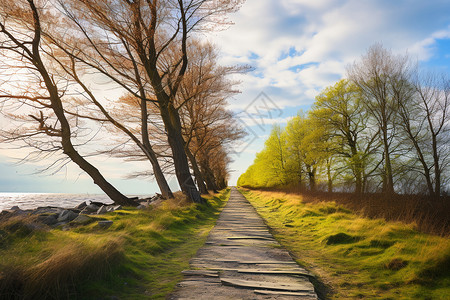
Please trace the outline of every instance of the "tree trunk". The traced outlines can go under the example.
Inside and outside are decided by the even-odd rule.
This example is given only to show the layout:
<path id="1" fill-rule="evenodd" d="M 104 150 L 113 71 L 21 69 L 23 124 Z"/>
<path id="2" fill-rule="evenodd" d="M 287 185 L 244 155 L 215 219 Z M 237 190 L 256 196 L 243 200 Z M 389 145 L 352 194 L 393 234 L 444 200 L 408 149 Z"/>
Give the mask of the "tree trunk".
<path id="1" fill-rule="evenodd" d="M 312 166 L 307 166 L 307 170 L 309 179 L 310 191 L 313 191 L 313 193 L 316 189 L 315 172 L 315 168 L 311 167 Z"/>
<path id="2" fill-rule="evenodd" d="M 362 194 L 363 190 L 362 177 L 363 170 L 362 169 L 362 163 L 359 155 L 355 146 L 350 144 L 351 148 L 352 158 L 351 158 L 353 161 L 352 166 L 353 164 L 353 170 L 355 178 L 355 194 Z"/>
<path id="3" fill-rule="evenodd" d="M 227 187 L 227 183 L 225 179 L 226 178 L 219 178 L 218 187 L 221 190 Z"/>
<path id="4" fill-rule="evenodd" d="M 385 174 L 384 175 L 384 188 L 383 192 L 389 195 L 390 195 L 394 194 L 393 177 L 392 169 L 389 150 L 389 143 L 387 135 L 387 125 L 384 125 L 382 129 L 382 136 L 384 151 L 384 156 L 385 160 L 384 169 Z"/>
<path id="5" fill-rule="evenodd" d="M 333 185 L 331 173 L 331 162 L 327 162 L 327 171 L 328 187 L 328 193 L 332 193 L 333 189 Z"/>
<path id="6" fill-rule="evenodd" d="M 152 158 L 148 160 L 150 160 L 156 181 L 163 197 L 163 198 L 167 199 L 172 198 L 174 197 L 172 192 L 163 173 L 159 163 L 156 156 L 149 143 L 150 148 L 148 152 L 148 155 Z"/>
<path id="7" fill-rule="evenodd" d="M 205 181 L 207 186 L 208 190 L 212 190 L 215 193 L 219 192 L 218 191 L 218 187 L 216 183 L 216 179 L 215 178 L 214 173 L 209 166 L 207 162 L 203 162 L 202 164 L 201 162 L 201 168 L 203 172 Z"/>
<path id="8" fill-rule="evenodd" d="M 176 176 L 181 189 L 193 202 L 198 203 L 204 203 L 204 202 L 199 193 L 190 173 L 188 161 L 185 150 L 185 143 L 182 134 L 180 120 L 178 113 L 171 103 L 166 104 L 168 105 L 160 105 L 160 112 L 167 132 L 168 140 L 172 153 Z"/>
<path id="9" fill-rule="evenodd" d="M 147 151 L 145 151 L 152 165 L 153 172 L 157 183 L 163 197 L 167 199 L 169 198 L 173 198 L 172 192 L 162 171 L 159 163 L 151 145 L 149 140 L 148 125 L 148 119 L 147 104 L 145 100 L 145 91 L 140 87 L 141 101 L 140 99 L 141 115 L 141 132 L 143 144 Z"/>
<path id="10" fill-rule="evenodd" d="M 68 155 L 71 160 L 75 163 L 91 177 L 96 185 L 100 187 L 110 198 L 114 203 L 126 206 L 137 206 L 136 202 L 130 199 L 121 193 L 104 178 L 99 171 L 79 154 L 74 147 L 71 141 L 71 133 L 70 126 L 65 116 L 61 100 L 58 95 L 57 88 L 52 83 L 46 72 L 43 75 L 45 83 L 50 94 L 50 99 L 52 106 L 54 112 L 61 124 L 61 141 L 64 154 Z"/>
<path id="11" fill-rule="evenodd" d="M 70 132 L 68 135 L 63 129 L 62 140 L 63 148 L 66 155 L 92 178 L 95 184 L 101 188 L 103 192 L 108 195 L 110 199 L 114 201 L 115 204 L 126 206 L 137 206 L 137 203 L 131 199 L 127 197 L 121 193 L 105 179 L 97 169 L 83 158 L 74 148 L 70 140 Z"/>
<path id="12" fill-rule="evenodd" d="M 194 173 L 195 178 L 197 183 L 197 185 L 201 194 L 208 194 L 208 191 L 204 181 L 203 176 L 199 168 L 196 160 L 195 157 L 190 150 L 189 147 L 186 147 L 186 153 L 191 163 Z"/>
<path id="13" fill-rule="evenodd" d="M 435 191 L 435 196 L 439 198 L 441 194 L 441 173 L 439 161 L 439 156 L 437 148 L 437 144 L 436 133 L 435 135 L 433 131 L 432 141 L 433 153 L 434 166 L 435 180 L 435 188 L 434 193 Z"/>

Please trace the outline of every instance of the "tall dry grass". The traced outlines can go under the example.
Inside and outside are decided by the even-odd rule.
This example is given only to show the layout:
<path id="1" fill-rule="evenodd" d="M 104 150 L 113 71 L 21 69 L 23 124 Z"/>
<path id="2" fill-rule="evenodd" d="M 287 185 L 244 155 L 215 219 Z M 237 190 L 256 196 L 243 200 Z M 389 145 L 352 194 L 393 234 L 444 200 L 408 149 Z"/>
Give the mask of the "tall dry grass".
<path id="1" fill-rule="evenodd" d="M 450 236 L 450 197 L 446 196 L 438 199 L 423 195 L 401 195 L 397 194 L 389 196 L 382 194 L 367 194 L 359 195 L 351 193 L 335 193 L 302 191 L 299 187 L 288 187 L 284 188 L 265 188 L 260 190 L 275 191 L 293 194 L 302 195 L 304 203 L 315 203 L 323 201 L 328 202 L 336 202 L 362 216 L 372 218 L 382 218 L 388 221 L 397 221 L 415 225 L 416 229 L 422 232 L 443 236 Z"/>
<path id="2" fill-rule="evenodd" d="M 70 237 L 70 233 L 61 237 L 59 241 L 49 242 L 44 242 L 48 237 L 48 232 L 30 229 L 29 218 L 18 219 L 16 218 L 0 224 L 0 232 L 7 234 L 0 244 L 3 256 L 0 262 L 0 299 L 73 299 L 73 294 L 76 289 L 75 283 L 107 275 L 113 266 L 123 259 L 124 253 L 121 237 L 87 237 L 81 241 Z"/>

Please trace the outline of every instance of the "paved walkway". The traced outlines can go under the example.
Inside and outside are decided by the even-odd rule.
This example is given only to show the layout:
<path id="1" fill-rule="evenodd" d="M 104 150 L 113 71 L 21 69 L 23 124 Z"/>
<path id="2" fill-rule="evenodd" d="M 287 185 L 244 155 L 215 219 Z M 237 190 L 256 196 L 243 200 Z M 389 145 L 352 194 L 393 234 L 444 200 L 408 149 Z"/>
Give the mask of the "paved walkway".
<path id="1" fill-rule="evenodd" d="M 288 299 L 318 299 L 310 280 L 310 275 L 295 263 L 286 250 L 282 248 L 269 232 L 267 227 L 251 205 L 246 199 L 236 188 L 232 188 L 230 198 L 226 206 L 220 215 L 215 228 L 211 231 L 205 244 L 191 261 L 191 269 L 183 271 L 185 278 L 177 286 L 176 290 L 170 295 L 168 299 Z"/>

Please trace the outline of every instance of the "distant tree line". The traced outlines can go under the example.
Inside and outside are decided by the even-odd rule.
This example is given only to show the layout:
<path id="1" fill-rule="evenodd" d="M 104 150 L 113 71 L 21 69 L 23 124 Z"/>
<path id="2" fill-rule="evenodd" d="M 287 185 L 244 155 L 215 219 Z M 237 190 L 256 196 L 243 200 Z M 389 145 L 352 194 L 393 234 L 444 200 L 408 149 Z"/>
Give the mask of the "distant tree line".
<path id="1" fill-rule="evenodd" d="M 348 79 L 342 79 L 333 86 L 328 87 L 317 96 L 313 105 L 307 114 L 301 113 L 289 120 L 286 127 L 274 126 L 263 150 L 257 154 L 254 162 L 239 179 L 238 185 L 256 187 L 276 187 L 296 185 L 305 190 L 342 191 L 358 193 L 382 192 L 387 194 L 404 193 L 427 194 L 433 196 L 438 196 L 449 192 L 450 134 L 450 82 L 447 75 L 439 75 L 420 71 L 407 55 L 397 55 L 375 43 L 361 59 L 347 68 Z"/>
<path id="2" fill-rule="evenodd" d="M 230 74 L 244 71 L 239 67 L 220 66 L 217 61 L 218 53 L 212 45 L 199 39 L 197 32 L 209 30 L 226 22 L 225 15 L 239 8 L 240 0 L 133 0 L 19 0 L 0 2 L 0 113 L 10 119 L 10 125 L 1 129 L 1 142 L 9 147 L 26 148 L 31 149 L 25 160 L 38 161 L 44 159 L 50 160 L 49 171 L 57 171 L 69 162 L 75 163 L 116 203 L 130 205 L 134 203 L 114 187 L 91 161 L 89 156 L 105 154 L 129 159 L 149 162 L 149 171 L 142 173 L 131 172 L 130 176 L 150 176 L 155 178 L 163 197 L 172 197 L 172 192 L 167 181 L 167 175 L 174 174 L 182 191 L 194 202 L 202 202 L 201 193 L 224 188 L 228 182 L 229 146 L 244 133 L 226 107 L 226 99 L 236 93 L 236 82 L 229 79 Z M 105 88 L 118 91 L 114 99 L 104 99 L 101 91 Z M 95 84 L 100 80 L 106 84 Z"/>

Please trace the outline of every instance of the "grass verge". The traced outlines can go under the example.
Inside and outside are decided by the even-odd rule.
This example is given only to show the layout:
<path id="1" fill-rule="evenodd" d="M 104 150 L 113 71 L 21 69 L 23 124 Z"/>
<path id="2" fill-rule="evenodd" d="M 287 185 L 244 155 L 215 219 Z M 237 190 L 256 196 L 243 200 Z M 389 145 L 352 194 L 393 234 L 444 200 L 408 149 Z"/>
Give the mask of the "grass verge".
<path id="1" fill-rule="evenodd" d="M 99 219 L 113 220 L 113 225 L 107 229 L 101 229 L 94 223 L 64 231 L 60 229 L 49 230 L 44 228 L 38 229 L 29 227 L 31 220 L 19 218 L 0 224 L 0 299 L 164 299 L 182 278 L 181 271 L 189 267 L 189 260 L 204 243 L 218 216 L 229 196 L 229 188 L 207 198 L 208 203 L 204 205 L 188 203 L 183 196 L 168 200 L 156 207 L 143 210 L 128 208 L 103 215 Z"/>
<path id="2" fill-rule="evenodd" d="M 303 203 L 302 196 L 276 192 L 269 192 L 240 189 L 268 224 L 277 240 L 292 253 L 298 262 L 317 275 L 328 287 L 326 298 L 333 299 L 450 299 L 450 242 L 449 238 L 418 232 L 413 225 L 399 222 L 390 222 L 383 219 L 371 219 L 360 216 L 334 202 Z"/>

